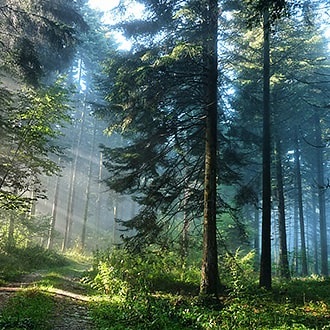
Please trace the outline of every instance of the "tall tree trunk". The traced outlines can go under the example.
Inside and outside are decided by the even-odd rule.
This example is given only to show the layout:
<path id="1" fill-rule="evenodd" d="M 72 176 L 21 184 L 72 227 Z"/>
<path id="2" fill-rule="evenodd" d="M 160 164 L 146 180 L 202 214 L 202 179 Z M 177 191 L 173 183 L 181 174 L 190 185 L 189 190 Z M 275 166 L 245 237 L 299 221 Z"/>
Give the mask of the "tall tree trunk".
<path id="1" fill-rule="evenodd" d="M 255 260 L 255 268 L 256 270 L 259 269 L 260 253 L 260 229 L 259 231 L 260 225 L 260 214 L 258 205 L 255 205 L 254 208 L 254 231 L 255 231 L 254 236 L 254 240 Z"/>
<path id="2" fill-rule="evenodd" d="M 188 254 L 189 236 L 189 226 L 190 224 L 189 219 L 187 215 L 186 206 L 187 202 L 188 194 L 187 190 L 184 191 L 183 202 L 183 223 L 182 234 L 181 249 L 181 253 L 182 263 L 185 263 Z"/>
<path id="3" fill-rule="evenodd" d="M 101 208 L 101 187 L 102 179 L 103 159 L 103 155 L 101 151 L 99 154 L 98 179 L 98 187 L 97 191 L 96 208 L 96 238 L 98 239 L 100 238 L 100 234 Z"/>
<path id="4" fill-rule="evenodd" d="M 206 59 L 206 89 L 206 131 L 205 154 L 204 202 L 203 235 L 203 251 L 201 275 L 200 293 L 203 295 L 212 295 L 217 296 L 220 289 L 218 266 L 217 239 L 216 212 L 216 199 L 217 159 L 217 98 L 218 67 L 217 44 L 218 22 L 218 0 L 208 0 L 208 14 L 207 35 L 205 43 Z"/>
<path id="5" fill-rule="evenodd" d="M 263 201 L 262 206 L 262 240 L 259 285 L 267 289 L 270 289 L 272 284 L 271 271 L 271 122 L 270 99 L 270 28 L 269 5 L 267 0 L 263 12 L 263 41 L 264 47 L 263 51 L 264 55 L 263 62 L 263 182 L 262 184 L 263 188 L 262 197 Z"/>
<path id="6" fill-rule="evenodd" d="M 298 223 L 298 217 L 299 213 L 298 208 L 298 202 L 296 198 L 294 201 L 294 271 L 297 276 L 299 273 L 299 261 L 298 254 L 299 248 L 298 241 L 299 243 L 298 236 L 298 232 L 299 228 Z"/>
<path id="7" fill-rule="evenodd" d="M 52 210 L 50 222 L 49 227 L 47 244 L 47 248 L 48 250 L 53 248 L 53 244 L 54 238 L 55 227 L 57 215 L 58 198 L 59 194 L 60 176 L 58 175 L 56 179 L 56 183 L 55 187 L 54 198 L 52 206 Z M 60 164 L 60 157 L 58 163 Z"/>
<path id="8" fill-rule="evenodd" d="M 116 193 L 113 205 L 113 245 L 116 246 L 117 244 L 117 230 L 118 212 L 119 198 L 117 194 Z"/>
<path id="9" fill-rule="evenodd" d="M 86 107 L 86 102 L 84 102 L 83 110 L 81 113 L 81 124 L 80 128 L 75 152 L 74 161 L 72 165 L 71 177 L 70 178 L 69 191 L 68 202 L 66 214 L 65 232 L 62 247 L 62 251 L 65 251 L 69 246 L 71 238 L 73 221 L 74 204 L 75 198 L 75 188 L 76 181 L 77 167 L 79 155 L 79 149 L 81 144 L 82 134 L 84 128 L 86 113 L 85 115 Z"/>
<path id="10" fill-rule="evenodd" d="M 295 150 L 294 152 L 296 165 L 295 167 L 296 175 L 297 193 L 297 197 L 299 213 L 300 238 L 301 244 L 301 255 L 302 269 L 301 273 L 303 277 L 308 275 L 307 259 L 306 246 L 305 229 L 304 212 L 303 208 L 302 191 L 302 179 L 301 175 L 300 156 L 299 142 L 298 139 L 297 129 L 296 128 L 295 141 Z"/>
<path id="11" fill-rule="evenodd" d="M 285 206 L 285 202 L 283 184 L 283 178 L 282 157 L 281 142 L 278 136 L 276 138 L 275 154 L 277 183 L 278 205 L 278 219 L 279 241 L 279 258 L 280 276 L 286 279 L 290 279 L 290 274 L 288 258 L 287 240 L 286 229 Z"/>
<path id="12" fill-rule="evenodd" d="M 313 214 L 312 218 L 313 224 L 312 234 L 313 238 L 314 258 L 314 272 L 315 274 L 319 274 L 319 256 L 318 247 L 319 245 L 317 220 L 317 215 L 316 217 L 317 211 L 316 213 L 317 205 L 316 196 L 314 193 L 312 199 Z"/>
<path id="13" fill-rule="evenodd" d="M 328 261 L 327 238 L 326 210 L 325 200 L 324 167 L 323 163 L 324 161 L 322 143 L 322 137 L 320 119 L 318 112 L 315 112 L 314 119 L 315 124 L 316 144 L 316 164 L 317 178 L 318 194 L 320 233 L 321 259 L 321 275 L 325 276 L 329 276 L 328 267 Z"/>
<path id="14" fill-rule="evenodd" d="M 90 153 L 89 160 L 87 177 L 88 177 L 86 188 L 86 198 L 84 211 L 83 222 L 82 232 L 81 239 L 81 249 L 84 250 L 86 242 L 87 223 L 88 219 L 88 213 L 90 200 L 90 196 L 92 177 L 92 165 L 93 157 L 95 146 L 96 126 L 96 124 L 95 120 L 97 119 L 94 119 L 93 130 L 93 136 L 92 140 Z"/>

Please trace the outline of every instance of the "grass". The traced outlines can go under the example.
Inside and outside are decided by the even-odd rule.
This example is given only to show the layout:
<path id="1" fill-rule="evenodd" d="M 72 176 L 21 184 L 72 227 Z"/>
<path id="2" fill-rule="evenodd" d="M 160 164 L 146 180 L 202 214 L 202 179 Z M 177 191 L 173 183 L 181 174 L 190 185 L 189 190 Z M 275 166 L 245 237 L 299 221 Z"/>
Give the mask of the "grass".
<path id="1" fill-rule="evenodd" d="M 271 294 L 257 288 L 252 292 L 246 292 L 236 297 L 223 297 L 223 306 L 220 310 L 203 305 L 196 296 L 183 296 L 176 294 L 136 293 L 126 297 L 115 296 L 93 305 L 93 317 L 97 323 L 99 329 L 206 329 L 219 329 L 223 330 L 242 329 L 330 329 L 330 287 L 327 280 L 323 282 L 318 279 L 307 279 L 302 281 L 298 280 L 288 284 L 286 293 L 279 292 L 277 286 Z"/>
<path id="2" fill-rule="evenodd" d="M 54 309 L 54 303 L 52 297 L 48 294 L 40 291 L 37 289 L 33 288 L 20 291 L 14 295 L 10 297 L 4 308 L 2 309 L 0 317 L 0 325 L 1 329 L 51 329 L 51 324 L 47 322 Z"/>
<path id="3" fill-rule="evenodd" d="M 36 270 L 47 268 L 58 267 L 62 267 L 70 263 L 69 259 L 64 256 L 54 252 L 46 250 L 39 246 L 35 245 L 36 246 L 32 246 L 24 248 L 13 248 L 9 251 L 0 252 L 0 283 L 4 284 L 5 282 L 10 281 L 14 281 L 18 279 L 21 275 L 29 273 Z"/>
<path id="4" fill-rule="evenodd" d="M 38 276 L 32 278 L 33 281 L 29 287 L 10 294 L 7 302 L 1 304 L 0 323 L 0 329 L 38 329 L 45 330 L 52 329 L 54 320 L 59 315 L 55 315 L 57 308 L 55 301 L 50 289 L 53 288 L 80 294 L 92 293 L 92 290 L 84 284 L 80 283 L 80 279 L 88 267 L 88 259 L 80 257 L 78 258 L 71 253 L 65 256 L 45 250 L 40 247 L 31 247 L 29 248 L 16 249 L 8 253 L 4 253 L 0 254 L 1 268 L 1 285 L 5 285 L 9 282 L 19 282 L 22 275 L 37 271 Z"/>

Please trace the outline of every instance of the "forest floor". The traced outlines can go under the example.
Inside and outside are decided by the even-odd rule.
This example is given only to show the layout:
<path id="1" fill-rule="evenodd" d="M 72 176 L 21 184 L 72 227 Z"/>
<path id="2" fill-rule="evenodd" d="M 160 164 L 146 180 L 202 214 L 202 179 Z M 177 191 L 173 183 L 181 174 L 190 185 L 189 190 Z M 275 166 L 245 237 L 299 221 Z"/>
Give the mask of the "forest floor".
<path id="1" fill-rule="evenodd" d="M 192 329 L 203 330 L 217 329 L 226 330 L 244 330 L 249 329 L 272 330 L 304 330 L 308 329 L 323 330 L 330 329 L 330 278 L 323 278 L 319 276 L 313 276 L 285 281 L 275 278 L 273 290 L 268 292 L 255 285 L 252 274 L 251 279 L 234 277 L 221 301 L 220 305 L 211 304 L 198 295 L 198 281 L 194 280 L 193 274 L 200 269 L 185 269 L 185 276 L 190 275 L 189 280 L 182 281 L 182 273 L 177 273 L 178 267 L 168 259 L 151 259 L 152 263 L 137 261 L 131 256 L 120 254 L 110 260 L 113 264 L 102 263 L 96 277 L 90 266 L 100 264 L 82 256 L 60 256 L 33 248 L 24 252 L 17 250 L 15 255 L 21 255 L 19 260 L 13 255 L 0 255 L 0 329 L 23 330 L 102 330 L 188 330 Z"/>
<path id="2" fill-rule="evenodd" d="M 88 265 L 76 262 L 74 265 L 59 267 L 52 271 L 39 271 L 24 275 L 13 282 L 9 282 L 0 287 L 0 317 L 1 329 L 50 329 L 91 330 L 96 328 L 89 314 L 89 306 L 93 298 L 87 287 L 81 284 L 80 280 Z M 43 315 L 28 315 L 28 313 L 36 314 L 38 311 L 22 312 L 26 305 L 31 305 L 31 299 L 36 300 L 41 297 L 46 298 L 45 305 L 49 304 L 50 308 L 42 312 Z M 37 318 L 42 318 L 32 324 L 30 318 Z M 43 305 L 42 298 L 38 303 Z M 38 305 L 36 309 L 42 309 Z"/>

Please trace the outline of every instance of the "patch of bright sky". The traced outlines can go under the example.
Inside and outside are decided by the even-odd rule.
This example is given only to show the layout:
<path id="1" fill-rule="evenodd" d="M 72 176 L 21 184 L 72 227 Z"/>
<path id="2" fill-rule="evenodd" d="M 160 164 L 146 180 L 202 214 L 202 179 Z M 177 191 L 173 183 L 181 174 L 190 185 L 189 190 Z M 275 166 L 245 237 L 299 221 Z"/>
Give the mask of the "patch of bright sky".
<path id="1" fill-rule="evenodd" d="M 90 8 L 104 12 L 103 21 L 106 24 L 116 23 L 118 21 L 118 17 L 115 17 L 115 14 L 110 11 L 119 5 L 120 0 L 89 0 L 88 4 Z M 134 1 L 130 1 L 130 5 L 125 15 L 122 19 L 140 19 L 143 15 L 144 6 Z M 119 44 L 119 49 L 125 50 L 129 50 L 131 47 L 131 42 L 124 37 L 121 32 L 114 32 L 112 33 Z"/>

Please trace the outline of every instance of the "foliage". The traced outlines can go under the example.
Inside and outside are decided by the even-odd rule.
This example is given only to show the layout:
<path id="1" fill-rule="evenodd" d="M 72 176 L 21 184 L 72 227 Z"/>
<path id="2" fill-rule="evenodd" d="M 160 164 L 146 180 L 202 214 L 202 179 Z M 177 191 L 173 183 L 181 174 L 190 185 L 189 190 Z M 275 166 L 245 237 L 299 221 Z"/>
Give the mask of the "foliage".
<path id="1" fill-rule="evenodd" d="M 228 252 L 220 258 L 220 268 L 219 272 L 221 273 L 222 283 L 227 289 L 229 296 L 233 297 L 237 297 L 241 296 L 246 292 L 247 292 L 256 285 L 257 275 L 254 269 L 255 255 L 254 250 L 247 253 L 244 253 L 238 249 L 235 254 L 231 254 Z"/>
<path id="2" fill-rule="evenodd" d="M 51 0 L 53 1 L 27 0 L 20 1 L 14 0 L 7 0 L 2 2 L 0 14 L 0 27 L 2 32 L 0 36 L 0 46 L 1 50 L 4 55 L 1 67 L 12 76 L 21 78 L 30 84 L 37 85 L 45 73 L 61 69 L 67 66 L 72 58 L 78 41 L 77 32 L 85 31 L 87 27 L 80 12 L 79 6 L 83 1 L 67 1 Z"/>
<path id="3" fill-rule="evenodd" d="M 267 292 L 256 285 L 257 279 L 253 271 L 254 253 L 243 254 L 239 251 L 233 256 L 226 256 L 222 261 L 220 271 L 226 282 L 226 295 L 221 298 L 222 308 L 205 305 L 197 295 L 197 291 L 185 290 L 184 283 L 194 285 L 198 283 L 199 270 L 194 265 L 195 278 L 181 282 L 177 281 L 177 273 L 180 279 L 188 273 L 186 269 L 181 267 L 176 256 L 172 255 L 150 253 L 143 258 L 138 256 L 132 256 L 123 251 L 119 250 L 109 254 L 99 252 L 95 260 L 94 273 L 99 260 L 103 260 L 102 269 L 99 273 L 99 278 L 94 275 L 95 283 L 105 293 L 105 287 L 109 288 L 108 293 L 103 301 L 94 302 L 92 306 L 92 317 L 100 329 L 225 329 L 326 329 L 329 322 L 330 301 L 329 296 L 329 281 L 321 278 L 312 278 L 282 283 L 274 283 L 274 292 Z M 171 281 L 171 285 L 163 286 L 163 281 Z M 106 263 L 110 263 L 112 268 L 107 270 Z"/>
<path id="4" fill-rule="evenodd" d="M 12 247 L 15 246 L 19 248 L 25 247 L 34 242 L 39 241 L 46 237 L 48 232 L 49 226 L 49 217 L 37 216 L 30 216 L 25 213 L 26 209 L 26 204 L 23 209 L 23 206 L 20 211 L 14 210 L 3 210 L 1 213 L 3 218 L 0 224 L 0 250 L 5 250 L 8 246 Z M 12 232 L 12 237 L 8 234 L 11 221 L 15 224 Z M 29 201 L 27 201 L 27 205 L 30 205 Z"/>
<path id="5" fill-rule="evenodd" d="M 3 137 L 0 158 L 0 208 L 5 209 L 18 209 L 29 208 L 30 204 L 36 198 L 43 198 L 44 192 L 41 186 L 40 175 L 51 175 L 58 172 L 59 168 L 54 161 L 49 158 L 52 153 L 60 153 L 61 150 L 55 143 L 56 138 L 61 134 L 60 131 L 64 124 L 69 121 L 68 110 L 68 99 L 69 91 L 64 82 L 60 80 L 51 86 L 35 89 L 25 88 L 11 95 L 8 101 L 9 105 L 5 110 L 4 119 L 6 136 Z M 33 194 L 32 199 L 27 193 Z"/>
<path id="6" fill-rule="evenodd" d="M 101 251 L 96 251 L 93 264 L 92 270 L 85 281 L 91 284 L 92 287 L 100 290 L 100 291 L 110 295 L 117 295 L 123 297 L 130 295 L 134 292 L 146 291 L 195 292 L 198 290 L 198 283 L 199 277 L 197 269 L 186 265 L 178 266 L 179 257 L 175 253 L 169 252 L 164 252 L 150 248 L 144 254 L 131 254 L 126 251 L 121 249 Z"/>
<path id="7" fill-rule="evenodd" d="M 101 82 L 107 103 L 99 113 L 110 123 L 108 131 L 120 133 L 123 137 L 123 143 L 114 147 L 102 146 L 104 157 L 104 164 L 109 173 L 106 183 L 110 188 L 120 193 L 132 194 L 135 200 L 140 204 L 139 213 L 133 218 L 121 223 L 131 231 L 135 230 L 136 235 L 127 235 L 127 242 L 133 241 L 133 247 L 157 243 L 175 216 L 182 217 L 188 222 L 201 218 L 203 214 L 204 162 L 206 121 L 209 104 L 217 103 L 206 99 L 208 95 L 207 90 L 212 87 L 207 81 L 208 73 L 218 71 L 207 67 L 210 53 L 206 48 L 211 14 L 208 11 L 208 5 L 203 1 L 169 2 L 144 1 L 148 14 L 143 20 L 123 22 L 119 24 L 128 35 L 134 37 L 133 51 L 125 53 L 113 51 L 105 62 L 105 79 Z M 218 183 L 235 184 L 239 179 L 237 172 L 231 168 L 238 150 L 233 144 L 228 146 L 224 130 L 213 138 L 220 140 L 219 164 Z M 224 115 L 219 115 L 219 121 L 226 127 L 226 119 Z M 218 198 L 218 209 L 224 208 L 223 199 Z M 216 75 L 212 85 L 216 87 L 217 82 Z"/>

